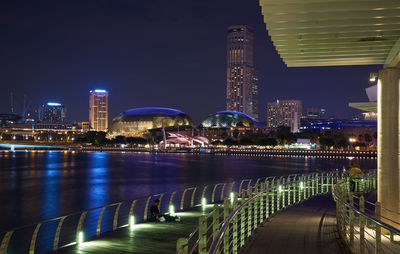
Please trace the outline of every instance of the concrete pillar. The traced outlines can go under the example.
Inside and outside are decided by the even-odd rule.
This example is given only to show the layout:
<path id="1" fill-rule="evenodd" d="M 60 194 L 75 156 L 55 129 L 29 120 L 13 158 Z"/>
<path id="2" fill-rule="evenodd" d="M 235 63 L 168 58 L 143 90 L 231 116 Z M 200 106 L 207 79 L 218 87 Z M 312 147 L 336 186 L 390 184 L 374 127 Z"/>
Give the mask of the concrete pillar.
<path id="1" fill-rule="evenodd" d="M 399 158 L 400 110 L 399 95 L 400 91 L 399 87 L 400 69 L 391 67 L 379 70 L 378 89 L 378 201 L 387 209 L 398 212 L 400 211 L 400 189 Z M 398 222 L 400 217 L 386 211 L 382 211 L 382 216 L 390 218 Z M 384 222 L 390 224 L 388 220 Z"/>

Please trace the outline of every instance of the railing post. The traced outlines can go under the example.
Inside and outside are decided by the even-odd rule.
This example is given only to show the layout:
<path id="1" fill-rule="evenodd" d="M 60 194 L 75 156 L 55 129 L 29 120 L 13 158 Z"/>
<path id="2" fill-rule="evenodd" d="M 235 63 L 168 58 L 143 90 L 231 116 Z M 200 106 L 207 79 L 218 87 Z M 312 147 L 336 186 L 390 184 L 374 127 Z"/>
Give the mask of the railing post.
<path id="1" fill-rule="evenodd" d="M 282 184 L 280 190 L 282 194 L 282 208 L 285 208 L 286 207 L 286 203 L 285 200 L 286 202 L 285 183 L 285 179 L 282 179 Z"/>
<path id="2" fill-rule="evenodd" d="M 245 240 L 245 229 L 246 225 L 245 210 L 245 206 L 240 212 L 240 247 L 244 246 Z M 242 197 L 244 200 L 244 191 L 242 191 Z M 242 203 L 245 202 L 243 199 Z"/>
<path id="3" fill-rule="evenodd" d="M 276 187 L 275 189 L 276 191 L 277 209 L 275 210 L 280 211 L 281 209 L 281 195 L 280 191 L 281 187 L 281 180 L 279 179 L 278 178 Z"/>
<path id="4" fill-rule="evenodd" d="M 286 183 L 287 181 L 287 185 L 288 201 L 288 205 L 289 207 L 292 203 L 292 196 L 291 198 L 292 192 L 292 179 L 291 181 L 290 177 L 289 175 L 287 179 Z"/>
<path id="5" fill-rule="evenodd" d="M 227 226 L 224 236 L 224 253 L 229 253 L 229 240 L 230 228 L 229 230 L 230 225 Z M 224 221 L 227 221 L 228 218 L 230 213 L 230 205 L 228 197 L 225 197 L 224 200 Z"/>
<path id="6" fill-rule="evenodd" d="M 295 204 L 296 203 L 297 187 L 297 176 L 294 176 L 292 179 L 292 204 Z"/>
<path id="7" fill-rule="evenodd" d="M 381 236 L 381 227 L 377 224 L 374 226 L 376 227 L 375 242 L 375 254 L 380 254 L 382 253 Z M 381 219 L 381 204 L 380 202 L 376 202 L 375 205 L 375 216 L 378 221 L 382 220 Z"/>
<path id="8" fill-rule="evenodd" d="M 270 207 L 269 203 L 270 197 L 269 198 L 270 194 L 269 187 L 269 183 L 267 180 L 265 188 L 266 192 L 265 197 L 266 195 L 266 213 L 265 215 L 266 219 L 269 218 Z"/>
<path id="9" fill-rule="evenodd" d="M 76 241 L 79 245 L 81 238 L 80 240 L 80 235 L 83 234 L 82 230 L 85 219 L 88 212 L 87 210 L 82 212 L 80 217 L 78 223 L 76 231 Z"/>
<path id="10" fill-rule="evenodd" d="M 176 249 L 179 254 L 188 254 L 188 240 L 185 238 L 179 238 L 177 241 Z"/>
<path id="11" fill-rule="evenodd" d="M 240 215 L 238 215 L 233 218 L 232 239 L 232 247 L 233 253 L 237 253 L 238 247 L 238 216 Z M 237 201 L 238 196 L 237 193 L 234 193 L 234 196 L 233 209 L 236 209 L 238 205 L 238 199 Z"/>
<path id="12" fill-rule="evenodd" d="M 258 219 L 259 213 L 258 211 L 259 207 L 259 199 L 257 196 L 254 200 L 254 209 L 253 224 L 253 228 L 256 229 L 258 225 L 258 223 L 259 217 Z"/>
<path id="13" fill-rule="evenodd" d="M 213 213 L 213 239 L 214 241 L 217 235 L 219 230 L 219 220 L 220 216 L 219 209 L 219 205 L 217 204 L 215 204 L 213 210 L 214 208 Z"/>
<path id="14" fill-rule="evenodd" d="M 307 199 L 311 197 L 311 177 L 309 174 L 307 177 L 307 186 L 306 184 L 307 188 Z"/>
<path id="15" fill-rule="evenodd" d="M 365 216 L 364 218 L 361 214 L 359 217 L 360 236 L 360 243 L 359 252 L 360 254 L 364 254 L 365 252 Z M 360 196 L 359 201 L 359 206 L 361 211 L 363 212 L 365 211 L 365 207 L 364 196 Z"/>
<path id="16" fill-rule="evenodd" d="M 200 216 L 199 219 L 199 239 L 198 250 L 199 254 L 206 254 L 207 252 L 207 220 L 206 216 Z"/>
<path id="17" fill-rule="evenodd" d="M 252 221 L 253 206 L 253 202 L 251 200 L 248 204 L 248 219 L 247 224 L 248 222 L 247 229 L 247 237 L 250 237 L 252 232 L 252 223 L 253 219 Z M 252 196 L 248 197 L 251 198 L 251 197 Z"/>
<path id="18" fill-rule="evenodd" d="M 316 175 L 314 172 L 312 175 L 312 196 L 316 195 L 315 194 L 315 185 Z"/>
<path id="19" fill-rule="evenodd" d="M 264 214 L 265 216 L 264 209 L 264 186 L 262 182 L 260 185 L 260 188 L 261 186 L 260 190 L 262 193 L 260 194 L 259 201 L 260 210 L 259 215 L 259 224 L 261 224 L 264 220 Z"/>
<path id="20" fill-rule="evenodd" d="M 354 251 L 354 212 L 350 207 L 349 209 L 349 235 L 350 241 L 349 239 L 350 245 L 350 250 L 353 251 Z M 349 194 L 349 201 L 352 206 L 354 206 L 354 201 L 353 194 L 351 191 Z"/>
<path id="21" fill-rule="evenodd" d="M 14 232 L 14 230 L 10 230 L 12 231 L 8 231 L 3 237 L 2 242 L 1 240 L 0 250 L 0 254 L 7 254 L 8 245 Z"/>

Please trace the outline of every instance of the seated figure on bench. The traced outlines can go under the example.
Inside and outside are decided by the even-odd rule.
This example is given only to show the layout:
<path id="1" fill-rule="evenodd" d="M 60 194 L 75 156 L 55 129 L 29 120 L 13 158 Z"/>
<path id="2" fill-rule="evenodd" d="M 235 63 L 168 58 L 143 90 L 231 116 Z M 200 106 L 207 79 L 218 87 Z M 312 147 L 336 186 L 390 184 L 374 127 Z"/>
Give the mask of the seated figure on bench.
<path id="1" fill-rule="evenodd" d="M 150 217 L 149 221 L 163 222 L 168 221 L 166 222 L 175 221 L 180 221 L 180 218 L 177 216 L 173 216 L 163 213 L 160 212 L 159 208 L 160 204 L 160 200 L 158 199 L 157 198 L 154 202 L 154 204 L 150 207 L 151 219 Z"/>

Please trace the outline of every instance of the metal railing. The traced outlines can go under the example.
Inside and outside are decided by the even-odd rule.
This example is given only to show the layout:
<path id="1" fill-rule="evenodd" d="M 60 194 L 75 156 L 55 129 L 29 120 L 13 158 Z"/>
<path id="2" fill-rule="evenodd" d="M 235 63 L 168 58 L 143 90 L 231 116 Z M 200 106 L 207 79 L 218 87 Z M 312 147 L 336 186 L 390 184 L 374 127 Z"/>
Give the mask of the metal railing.
<path id="1" fill-rule="evenodd" d="M 196 230 L 196 234 L 192 234 L 187 238 L 181 238 L 177 240 L 177 254 L 198 253 L 237 253 L 239 249 L 262 223 L 268 218 L 274 214 L 313 196 L 330 192 L 333 185 L 345 176 L 341 173 L 336 171 L 320 174 L 316 173 L 303 175 L 291 175 L 283 177 L 275 177 L 267 178 L 262 181 L 258 181 L 246 191 L 242 189 L 241 193 L 231 192 L 229 196 L 224 198 L 223 206 L 217 205 L 214 206 L 212 221 L 210 215 L 199 217 L 199 225 Z M 192 240 L 194 236 L 198 236 L 196 240 Z"/>
<path id="2" fill-rule="evenodd" d="M 224 183 L 194 187 L 173 191 L 154 194 L 133 199 L 105 205 L 38 222 L 28 225 L 11 229 L 4 232 L 0 232 L 0 254 L 13 253 L 46 253 L 70 245 L 78 244 L 91 238 L 99 236 L 105 232 L 114 231 L 120 228 L 133 226 L 134 224 L 145 222 L 149 217 L 149 208 L 151 200 L 156 198 L 160 199 L 160 208 L 161 212 L 173 213 L 179 211 L 183 211 L 210 202 L 220 202 L 233 191 L 237 191 L 240 185 L 242 189 L 243 184 L 249 182 L 249 178 L 238 182 Z"/>
<path id="3" fill-rule="evenodd" d="M 336 202 L 336 208 L 337 230 L 341 239 L 352 253 L 360 253 L 358 254 L 373 253 L 377 254 L 386 253 L 400 253 L 400 221 L 393 220 L 393 216 L 399 218 L 399 213 L 391 211 L 381 206 L 379 202 L 373 203 L 365 200 L 363 194 L 372 190 L 376 189 L 376 173 L 371 173 L 363 176 L 358 183 L 355 193 L 350 192 L 349 183 L 344 180 L 339 181 L 333 188 L 333 196 Z M 383 211 L 386 216 L 382 215 Z"/>

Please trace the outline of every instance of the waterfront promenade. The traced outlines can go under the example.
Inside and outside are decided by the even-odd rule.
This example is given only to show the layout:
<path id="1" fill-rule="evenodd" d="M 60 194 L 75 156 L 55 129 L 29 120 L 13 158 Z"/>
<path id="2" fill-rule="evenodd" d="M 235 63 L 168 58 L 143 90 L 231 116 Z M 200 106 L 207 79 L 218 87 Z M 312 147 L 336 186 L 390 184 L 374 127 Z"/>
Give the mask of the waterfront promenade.
<path id="1" fill-rule="evenodd" d="M 177 222 L 160 223 L 152 222 L 141 223 L 133 226 L 122 228 L 114 232 L 106 233 L 99 237 L 83 243 L 79 245 L 75 245 L 60 249 L 53 253 L 113 253 L 117 254 L 132 253 L 155 254 L 153 253 L 166 254 L 175 253 L 176 249 L 176 240 L 182 237 L 186 237 L 198 226 L 198 218 L 203 215 L 208 213 L 212 210 L 212 206 L 208 206 L 204 209 L 200 206 L 199 206 L 188 211 L 176 214 L 180 217 L 181 221 Z"/>
<path id="2" fill-rule="evenodd" d="M 347 253 L 347 250 L 340 241 L 336 226 L 335 209 L 335 203 L 331 195 L 318 196 L 297 205 L 281 212 L 272 217 L 261 225 L 257 231 L 240 250 L 239 253 L 254 253 L 295 254 L 328 254 Z"/>

